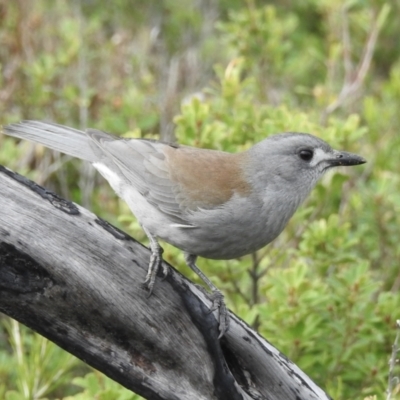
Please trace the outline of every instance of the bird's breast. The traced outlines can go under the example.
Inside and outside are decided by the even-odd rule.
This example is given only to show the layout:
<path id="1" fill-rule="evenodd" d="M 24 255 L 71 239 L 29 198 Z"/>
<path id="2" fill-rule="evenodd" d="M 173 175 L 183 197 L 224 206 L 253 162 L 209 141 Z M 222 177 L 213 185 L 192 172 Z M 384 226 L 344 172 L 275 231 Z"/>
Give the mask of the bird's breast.
<path id="1" fill-rule="evenodd" d="M 206 258 L 217 259 L 234 259 L 255 252 L 275 239 L 282 231 L 297 207 L 298 203 L 289 198 L 284 201 L 274 196 L 274 201 L 268 201 L 258 198 L 235 195 L 229 202 L 222 207 L 196 211 L 190 219 L 194 227 L 190 229 L 182 229 L 176 228 L 174 235 L 170 235 L 172 239 L 163 238 L 168 242 L 183 250 Z"/>

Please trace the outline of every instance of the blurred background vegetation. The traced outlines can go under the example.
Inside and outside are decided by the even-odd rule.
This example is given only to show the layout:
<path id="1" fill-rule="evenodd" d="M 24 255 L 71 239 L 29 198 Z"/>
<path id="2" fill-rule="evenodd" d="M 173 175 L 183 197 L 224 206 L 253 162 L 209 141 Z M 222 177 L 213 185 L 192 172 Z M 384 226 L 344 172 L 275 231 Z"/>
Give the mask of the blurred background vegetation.
<path id="1" fill-rule="evenodd" d="M 201 268 L 226 295 L 228 306 L 295 362 L 335 399 L 397 399 L 396 378 L 389 383 L 389 361 L 396 332 L 396 319 L 400 318 L 400 132 L 400 0 L 283 0 L 279 2 L 256 0 L 117 0 L 106 2 L 91 0 L 0 0 L 0 121 L 2 125 L 24 119 L 43 119 L 80 128 L 91 127 L 130 137 L 150 137 L 202 147 L 238 152 L 271 134 L 283 131 L 311 132 L 337 147 L 358 153 L 368 159 L 368 164 L 327 175 L 276 241 L 254 255 L 231 261 L 198 260 Z M 80 399 L 140 399 L 136 396 L 16 322 L 0 316 L 0 399 Z M 87 207 L 143 242 L 146 238 L 124 203 L 118 199 L 101 177 L 85 164 L 35 145 L 0 136 L 0 163 Z M 182 253 L 165 244 L 165 258 L 193 280 L 198 278 L 184 266 Z M 400 370 L 392 369 L 391 376 L 400 376 Z"/>

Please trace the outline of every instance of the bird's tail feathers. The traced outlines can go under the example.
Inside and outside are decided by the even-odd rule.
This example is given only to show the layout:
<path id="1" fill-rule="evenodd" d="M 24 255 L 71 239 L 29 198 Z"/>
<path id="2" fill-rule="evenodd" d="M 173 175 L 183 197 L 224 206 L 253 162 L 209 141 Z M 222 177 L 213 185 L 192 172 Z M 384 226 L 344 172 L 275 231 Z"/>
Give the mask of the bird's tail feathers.
<path id="1" fill-rule="evenodd" d="M 85 132 L 68 127 L 56 124 L 38 121 L 28 120 L 9 125 L 3 128 L 4 134 L 11 136 L 35 142 L 57 151 L 91 162 L 95 162 L 99 159 L 94 150 L 97 146 L 93 146 L 92 141 Z"/>

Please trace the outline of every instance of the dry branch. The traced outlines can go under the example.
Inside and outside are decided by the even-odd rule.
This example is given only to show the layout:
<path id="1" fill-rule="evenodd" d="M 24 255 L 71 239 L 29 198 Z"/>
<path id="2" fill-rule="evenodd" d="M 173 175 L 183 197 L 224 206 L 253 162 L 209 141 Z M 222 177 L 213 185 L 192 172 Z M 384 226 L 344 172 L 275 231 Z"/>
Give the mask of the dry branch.
<path id="1" fill-rule="evenodd" d="M 343 6 L 342 11 L 342 36 L 343 58 L 344 78 L 342 87 L 336 99 L 326 107 L 321 118 L 321 124 L 325 125 L 329 115 L 342 106 L 350 99 L 354 98 L 360 91 L 365 80 L 370 67 L 380 31 L 384 23 L 389 12 L 390 8 L 386 3 L 377 15 L 374 16 L 368 36 L 364 45 L 363 53 L 357 65 L 354 67 L 351 59 L 351 38 L 349 29 L 347 5 Z"/>
<path id="2" fill-rule="evenodd" d="M 174 270 L 164 281 L 158 280 L 153 294 L 149 299 L 141 285 L 144 279 L 149 259 L 149 250 L 125 234 L 84 209 L 63 199 L 32 182 L 0 166 L 0 311 L 28 326 L 121 384 L 149 399 L 211 400 L 216 399 L 234 400 L 239 399 L 299 400 L 328 399 L 327 395 L 295 365 L 264 339 L 231 312 L 231 328 L 224 338 L 218 342 L 218 326 L 214 315 L 208 312 L 210 304 L 207 294 Z"/>

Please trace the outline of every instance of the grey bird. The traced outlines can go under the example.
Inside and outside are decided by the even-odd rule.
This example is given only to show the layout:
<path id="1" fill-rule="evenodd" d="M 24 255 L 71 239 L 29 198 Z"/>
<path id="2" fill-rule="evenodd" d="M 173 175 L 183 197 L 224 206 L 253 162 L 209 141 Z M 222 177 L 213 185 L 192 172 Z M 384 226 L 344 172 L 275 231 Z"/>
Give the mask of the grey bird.
<path id="1" fill-rule="evenodd" d="M 298 133 L 284 133 L 271 136 L 256 144 L 247 151 L 235 154 L 219 151 L 194 148 L 145 139 L 122 139 L 98 130 L 90 129 L 83 131 L 51 123 L 36 121 L 24 121 L 4 127 L 4 134 L 39 143 L 52 149 L 90 162 L 104 177 L 119 196 L 124 199 L 140 223 L 150 242 L 151 254 L 148 272 L 144 283 L 151 295 L 158 270 L 162 265 L 164 275 L 168 275 L 168 268 L 162 261 L 162 249 L 157 240 L 161 239 L 184 251 L 186 262 L 191 269 L 198 274 L 212 291 L 213 310 L 219 310 L 220 338 L 230 326 L 222 292 L 196 267 L 197 256 L 213 259 L 232 259 L 255 252 L 275 239 L 282 231 L 291 217 L 324 173 L 332 167 L 365 164 L 365 159 L 355 154 L 334 150 L 324 141 L 310 134 Z"/>

